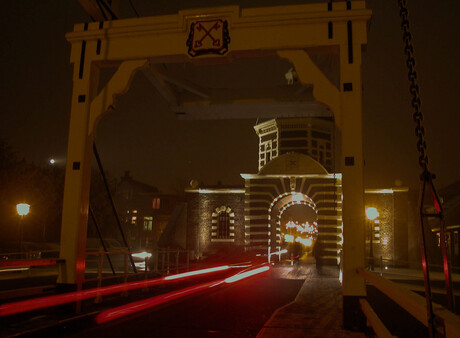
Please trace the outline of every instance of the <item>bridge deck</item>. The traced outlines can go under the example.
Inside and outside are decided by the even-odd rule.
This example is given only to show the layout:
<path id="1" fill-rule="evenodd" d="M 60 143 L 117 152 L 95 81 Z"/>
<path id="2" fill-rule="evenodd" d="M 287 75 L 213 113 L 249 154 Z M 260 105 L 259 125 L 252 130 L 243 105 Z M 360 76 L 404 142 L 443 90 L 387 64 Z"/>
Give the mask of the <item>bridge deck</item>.
<path id="1" fill-rule="evenodd" d="M 323 267 L 321 271 L 317 271 L 314 264 L 300 264 L 297 269 L 286 269 L 287 278 L 291 278 L 306 279 L 296 298 L 294 301 L 277 310 L 265 324 L 263 329 L 258 334 L 257 338 L 287 337 L 365 337 L 364 333 L 347 331 L 342 328 L 342 311 L 341 286 L 338 277 L 338 269 L 331 267 Z M 280 269 L 278 273 L 284 273 Z"/>

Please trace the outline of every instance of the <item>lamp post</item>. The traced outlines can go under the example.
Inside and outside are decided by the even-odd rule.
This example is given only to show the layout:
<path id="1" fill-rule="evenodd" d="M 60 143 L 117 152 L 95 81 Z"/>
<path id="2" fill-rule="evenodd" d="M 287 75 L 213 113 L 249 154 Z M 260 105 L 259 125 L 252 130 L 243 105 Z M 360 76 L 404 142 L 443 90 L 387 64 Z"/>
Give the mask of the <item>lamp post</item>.
<path id="1" fill-rule="evenodd" d="M 30 209 L 30 205 L 25 203 L 20 203 L 16 205 L 17 212 L 20 217 L 19 225 L 20 231 L 19 248 L 19 250 L 22 254 L 22 250 L 23 232 L 23 220 L 24 216 L 28 214 Z"/>
<path id="2" fill-rule="evenodd" d="M 375 207 L 368 207 L 365 212 L 366 216 L 369 221 L 370 233 L 370 249 L 369 253 L 370 263 L 370 270 L 374 270 L 374 266 L 373 245 L 374 225 L 374 223 L 375 219 L 379 217 L 379 213 Z"/>

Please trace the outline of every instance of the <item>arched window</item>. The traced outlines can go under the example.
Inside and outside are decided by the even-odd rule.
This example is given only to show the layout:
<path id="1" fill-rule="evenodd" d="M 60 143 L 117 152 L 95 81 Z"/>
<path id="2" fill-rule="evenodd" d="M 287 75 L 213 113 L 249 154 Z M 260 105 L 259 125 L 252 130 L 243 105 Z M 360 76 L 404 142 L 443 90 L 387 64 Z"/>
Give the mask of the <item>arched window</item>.
<path id="1" fill-rule="evenodd" d="M 225 211 L 223 211 L 218 214 L 217 236 L 217 238 L 222 239 L 229 238 L 230 236 L 230 214 Z"/>
<path id="2" fill-rule="evenodd" d="M 231 208 L 226 206 L 222 206 L 217 208 L 216 208 L 212 214 L 212 227 L 211 242 L 234 242 L 234 217 L 235 215 Z"/>

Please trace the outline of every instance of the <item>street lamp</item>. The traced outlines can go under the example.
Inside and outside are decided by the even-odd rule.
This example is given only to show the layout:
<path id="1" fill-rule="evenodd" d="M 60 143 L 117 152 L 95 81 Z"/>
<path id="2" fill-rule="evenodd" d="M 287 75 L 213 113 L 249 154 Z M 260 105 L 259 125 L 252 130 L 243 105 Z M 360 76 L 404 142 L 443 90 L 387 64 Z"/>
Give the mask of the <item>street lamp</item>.
<path id="1" fill-rule="evenodd" d="M 23 229 L 23 220 L 24 216 L 28 214 L 30 209 L 30 205 L 25 203 L 20 203 L 16 205 L 17 212 L 20 217 L 19 225 L 20 231 L 19 249 L 22 254 Z"/>
<path id="2" fill-rule="evenodd" d="M 369 254 L 370 262 L 370 270 L 373 270 L 374 266 L 373 247 L 374 226 L 375 219 L 379 218 L 379 213 L 375 207 L 367 207 L 365 211 L 367 219 L 369 220 L 370 234 L 370 250 Z"/>

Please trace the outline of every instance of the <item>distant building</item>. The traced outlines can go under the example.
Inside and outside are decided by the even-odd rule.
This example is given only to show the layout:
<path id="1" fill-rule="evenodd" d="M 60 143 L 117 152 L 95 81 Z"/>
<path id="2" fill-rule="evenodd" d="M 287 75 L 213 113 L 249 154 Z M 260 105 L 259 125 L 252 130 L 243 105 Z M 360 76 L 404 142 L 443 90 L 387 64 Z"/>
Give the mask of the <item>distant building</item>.
<path id="1" fill-rule="evenodd" d="M 407 265 L 411 260 L 419 263 L 418 254 L 420 250 L 419 245 L 419 236 L 409 236 L 409 233 L 415 234 L 414 224 L 413 205 L 410 204 L 410 197 L 408 188 L 397 187 L 388 189 L 365 189 L 365 208 L 374 207 L 379 211 L 379 217 L 374 221 L 366 220 L 366 252 L 370 253 L 371 240 L 373 248 L 373 255 L 377 265 L 379 265 L 381 257 L 383 265 Z"/>
<path id="2" fill-rule="evenodd" d="M 456 181 L 449 185 L 438 190 L 438 194 L 442 202 L 442 206 L 443 210 L 446 229 L 447 245 L 448 253 L 451 258 L 451 263 L 456 273 L 460 272 L 460 208 L 460 181 Z M 436 235 L 435 242 L 437 250 L 436 264 L 441 264 L 441 258 L 439 254 L 440 250 L 440 230 L 439 221 L 432 218 L 430 224 L 432 231 Z"/>
<path id="3" fill-rule="evenodd" d="M 134 180 L 127 170 L 118 185 L 115 197 L 121 220 L 130 247 L 137 249 L 145 249 L 158 246 L 161 237 L 175 209 L 181 202 L 180 198 L 176 195 L 160 193 L 156 187 Z"/>
<path id="4" fill-rule="evenodd" d="M 226 251 L 256 251 L 270 254 L 286 247 L 286 239 L 296 239 L 297 234 L 291 234 L 292 229 L 287 229 L 286 224 L 291 220 L 303 225 L 308 222 L 317 226 L 317 234 L 313 237 L 317 247 L 315 258 L 325 264 L 337 264 L 340 260 L 340 254 L 343 242 L 341 173 L 334 173 L 334 125 L 332 120 L 319 118 L 281 118 L 260 122 L 254 128 L 259 137 L 258 174 L 241 174 L 245 184 L 240 186 L 201 186 L 186 189 L 188 205 L 187 221 L 188 233 L 188 248 L 194 250 L 199 257 Z M 408 224 L 413 220 L 409 210 L 408 189 L 397 188 L 380 190 L 365 190 L 366 206 L 377 207 L 381 216 L 373 222 L 372 235 L 372 245 L 374 258 L 377 262 L 381 257 L 388 265 L 396 260 L 407 262 L 409 258 L 409 249 Z M 366 223 L 368 253 L 371 245 L 370 224 Z"/>
<path id="5" fill-rule="evenodd" d="M 204 186 L 193 180 L 190 187 L 185 190 L 185 198 L 159 193 L 156 188 L 136 181 L 127 173 L 121 180 L 117 192 L 125 226 L 133 247 L 142 248 L 163 247 L 188 249 L 193 252 L 193 257 L 198 258 L 211 255 L 250 252 L 272 255 L 287 247 L 293 248 L 302 244 L 306 246 L 305 251 L 315 255 L 316 261 L 325 264 L 339 264 L 343 242 L 342 203 L 342 175 L 334 171 L 334 123 L 327 119 L 305 118 L 284 118 L 264 121 L 253 127 L 259 137 L 258 174 L 241 174 L 243 184 L 235 186 L 218 185 Z M 365 206 L 378 208 L 379 218 L 366 223 L 366 251 L 369 256 L 371 249 L 376 267 L 381 260 L 385 265 L 407 265 L 409 261 L 418 261 L 418 238 L 408 234 L 416 231 L 412 203 L 408 189 L 399 187 L 388 189 L 369 189 L 365 191 Z"/>
<path id="6" fill-rule="evenodd" d="M 271 253 L 279 251 L 284 247 L 285 223 L 283 216 L 288 214 L 287 210 L 299 206 L 304 207 L 304 214 L 311 216 L 301 220 L 318 223 L 318 239 L 322 244 L 320 259 L 325 263 L 336 264 L 339 258 L 342 239 L 341 234 L 341 175 L 328 174 L 324 167 L 307 155 L 291 152 L 274 158 L 262 168 L 258 174 L 241 174 L 246 186 L 240 188 L 208 187 L 186 190 L 189 203 L 188 226 L 195 229 L 196 237 L 192 239 L 193 248 L 201 255 L 227 250 L 257 251 L 263 253 Z"/>

